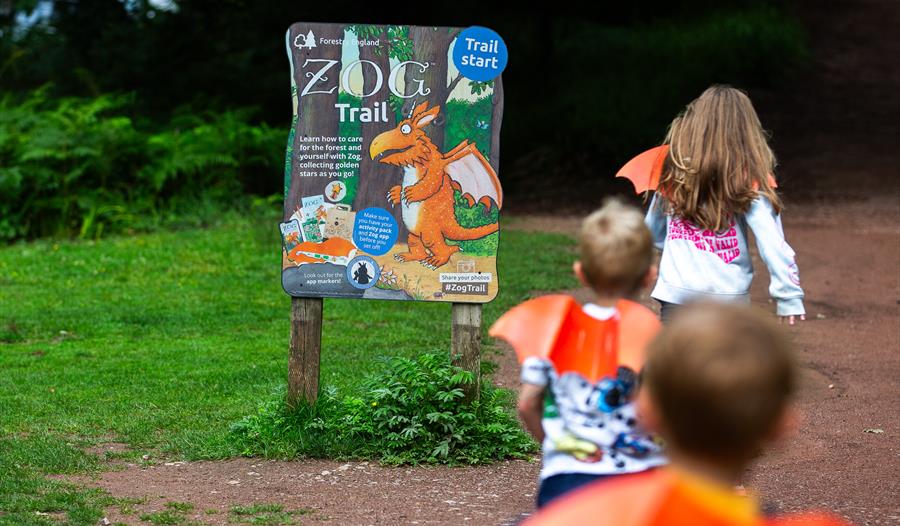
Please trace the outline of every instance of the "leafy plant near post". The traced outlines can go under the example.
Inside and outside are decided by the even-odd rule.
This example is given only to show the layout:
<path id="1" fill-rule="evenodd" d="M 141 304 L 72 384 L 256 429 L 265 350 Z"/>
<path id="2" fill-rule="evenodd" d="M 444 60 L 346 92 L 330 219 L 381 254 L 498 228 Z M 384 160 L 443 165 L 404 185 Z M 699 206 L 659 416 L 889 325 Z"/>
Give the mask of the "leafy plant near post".
<path id="1" fill-rule="evenodd" d="M 303 406 L 292 412 L 286 411 L 283 392 L 261 407 L 258 413 L 244 418 L 232 427 L 231 439 L 242 455 L 284 458 L 302 456 L 313 457 L 374 459 L 390 464 L 440 463 L 447 464 L 477 464 L 508 458 L 524 458 L 535 450 L 535 443 L 523 431 L 509 409 L 511 393 L 483 384 L 480 399 L 468 404 L 463 403 L 463 387 L 474 380 L 471 373 L 451 364 L 447 354 L 429 353 L 415 359 L 397 358 L 390 360 L 385 370 L 366 379 L 356 394 L 339 398 L 334 390 L 327 390 L 315 406 Z"/>

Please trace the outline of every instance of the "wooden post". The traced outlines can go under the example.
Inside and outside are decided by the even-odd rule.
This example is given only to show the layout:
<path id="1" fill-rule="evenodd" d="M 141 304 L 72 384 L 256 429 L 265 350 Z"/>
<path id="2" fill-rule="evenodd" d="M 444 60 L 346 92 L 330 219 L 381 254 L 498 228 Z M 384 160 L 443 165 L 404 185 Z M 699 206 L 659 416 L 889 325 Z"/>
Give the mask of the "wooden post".
<path id="1" fill-rule="evenodd" d="M 465 401 L 470 402 L 478 398 L 480 387 L 480 353 L 482 305 L 473 303 L 452 303 L 452 330 L 451 355 L 454 364 L 473 373 L 476 380 L 465 389 Z"/>
<path id="2" fill-rule="evenodd" d="M 301 401 L 312 405 L 317 400 L 319 385 L 320 355 L 322 324 L 323 302 L 322 298 L 305 298 L 291 297 L 291 329 L 288 377 L 288 387 L 287 404 L 289 409 L 295 409 Z"/>

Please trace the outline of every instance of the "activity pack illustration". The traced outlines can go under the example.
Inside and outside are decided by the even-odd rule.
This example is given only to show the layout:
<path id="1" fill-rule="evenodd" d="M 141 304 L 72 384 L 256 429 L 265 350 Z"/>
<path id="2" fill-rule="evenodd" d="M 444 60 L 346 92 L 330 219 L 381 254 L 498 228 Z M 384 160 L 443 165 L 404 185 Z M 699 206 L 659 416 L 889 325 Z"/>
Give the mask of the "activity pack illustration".
<path id="1" fill-rule="evenodd" d="M 290 62 L 294 117 L 286 154 L 282 273 L 283 290 L 294 297 L 343 297 L 485 303 L 497 295 L 499 282 L 496 261 L 503 194 L 497 171 L 503 102 L 499 75 L 508 60 L 505 45 L 497 33 L 477 25 L 468 28 L 308 23 L 293 23 L 285 38 Z"/>

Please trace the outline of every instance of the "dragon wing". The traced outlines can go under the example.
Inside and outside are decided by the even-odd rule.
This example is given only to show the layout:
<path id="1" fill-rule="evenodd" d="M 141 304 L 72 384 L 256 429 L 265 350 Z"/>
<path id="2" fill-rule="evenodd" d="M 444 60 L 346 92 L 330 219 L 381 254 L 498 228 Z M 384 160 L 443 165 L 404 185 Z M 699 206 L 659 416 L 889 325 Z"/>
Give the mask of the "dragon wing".
<path id="1" fill-rule="evenodd" d="M 603 377 L 615 375 L 617 364 L 617 334 L 619 323 L 617 319 L 601 321 L 591 317 L 583 311 L 573 297 L 561 293 L 535 298 L 518 305 L 501 316 L 489 330 L 489 336 L 506 340 L 515 350 L 520 363 L 531 357 L 538 357 L 549 361 L 558 375 L 574 371 L 593 384 Z"/>
<path id="2" fill-rule="evenodd" d="M 661 325 L 653 312 L 639 304 L 626 300 L 620 300 L 616 305 L 620 314 L 619 319 L 599 320 L 587 314 L 570 295 L 554 294 L 531 299 L 514 307 L 502 315 L 489 330 L 489 336 L 506 340 L 514 349 L 520 362 L 532 356 L 549 360 L 559 375 L 569 372 L 576 372 L 593 384 L 604 376 L 614 376 L 618 366 L 625 366 L 639 372 L 644 366 L 645 349 L 649 342 L 660 330 Z"/>
<path id="3" fill-rule="evenodd" d="M 489 336 L 507 341 L 514 348 L 520 362 L 531 356 L 549 359 L 559 337 L 559 333 L 570 313 L 576 306 L 575 300 L 570 295 L 554 294 L 531 299 L 514 307 L 502 315 L 489 329 Z"/>
<path id="4" fill-rule="evenodd" d="M 629 367 L 634 371 L 639 372 L 643 367 L 648 345 L 661 329 L 661 324 L 656 314 L 640 304 L 629 300 L 622 299 L 617 302 L 616 307 L 619 311 L 621 318 L 619 332 L 618 364 Z"/>
<path id="5" fill-rule="evenodd" d="M 489 210 L 493 204 L 502 209 L 503 194 L 499 179 L 495 171 L 474 144 L 465 140 L 445 156 L 448 161 L 445 167 L 445 171 L 450 177 L 453 188 L 460 191 L 463 197 L 469 202 L 469 206 L 473 206 L 477 202 L 481 202 Z"/>
<path id="6" fill-rule="evenodd" d="M 668 154 L 669 145 L 662 145 L 643 152 L 630 160 L 618 171 L 615 177 L 626 178 L 633 183 L 636 193 L 640 194 L 650 190 L 657 190 L 663 167 L 664 162 Z M 768 184 L 774 188 L 778 186 L 776 180 L 772 174 L 768 174 Z"/>
<path id="7" fill-rule="evenodd" d="M 633 158 L 620 169 L 615 176 L 628 179 L 633 183 L 636 193 L 640 194 L 649 190 L 656 190 L 658 185 L 664 161 L 668 152 L 668 145 L 662 145 L 646 151 Z"/>

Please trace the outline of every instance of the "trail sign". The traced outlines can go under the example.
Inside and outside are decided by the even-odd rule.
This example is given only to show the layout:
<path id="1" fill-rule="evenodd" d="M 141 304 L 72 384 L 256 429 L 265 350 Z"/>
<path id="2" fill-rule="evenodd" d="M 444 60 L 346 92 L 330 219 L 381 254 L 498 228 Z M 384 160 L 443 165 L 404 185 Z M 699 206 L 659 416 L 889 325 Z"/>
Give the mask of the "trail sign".
<path id="1" fill-rule="evenodd" d="M 286 161 L 282 267 L 282 286 L 293 297 L 332 297 L 485 303 L 498 293 L 496 258 L 502 191 L 497 173 L 499 137 L 503 106 L 499 75 L 506 63 L 506 48 L 501 38 L 489 29 L 476 26 L 466 28 L 308 23 L 296 23 L 287 31 L 286 44 L 291 63 L 294 118 Z"/>
<path id="2" fill-rule="evenodd" d="M 477 381 L 466 389 L 466 400 L 477 397 L 480 363 L 481 305 L 497 296 L 499 283 L 496 261 L 503 194 L 497 173 L 499 161 L 499 135 L 503 110 L 501 73 L 507 62 L 506 44 L 493 30 L 477 26 L 467 28 L 307 23 L 297 23 L 288 28 L 286 43 L 291 66 L 293 121 L 286 154 L 284 214 L 282 232 L 282 287 L 292 298 L 288 406 L 317 400 L 322 321 L 322 298 L 331 297 L 454 302 L 451 350 L 456 363 L 473 372 Z"/>

